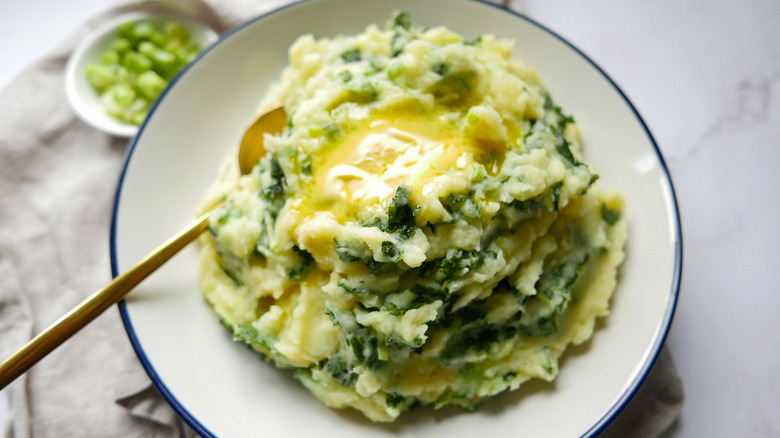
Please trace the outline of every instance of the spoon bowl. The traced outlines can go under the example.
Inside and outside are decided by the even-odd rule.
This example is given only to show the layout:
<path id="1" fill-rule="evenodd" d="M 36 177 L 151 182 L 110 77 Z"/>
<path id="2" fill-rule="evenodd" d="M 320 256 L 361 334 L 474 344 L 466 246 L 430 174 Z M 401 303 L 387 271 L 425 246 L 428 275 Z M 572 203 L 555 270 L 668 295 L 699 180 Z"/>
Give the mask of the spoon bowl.
<path id="1" fill-rule="evenodd" d="M 264 145 L 264 136 L 267 134 L 274 134 L 281 132 L 287 121 L 287 115 L 284 106 L 278 104 L 258 117 L 252 125 L 247 130 L 242 140 L 238 155 L 239 167 L 242 175 L 249 174 L 253 168 L 266 153 Z"/>

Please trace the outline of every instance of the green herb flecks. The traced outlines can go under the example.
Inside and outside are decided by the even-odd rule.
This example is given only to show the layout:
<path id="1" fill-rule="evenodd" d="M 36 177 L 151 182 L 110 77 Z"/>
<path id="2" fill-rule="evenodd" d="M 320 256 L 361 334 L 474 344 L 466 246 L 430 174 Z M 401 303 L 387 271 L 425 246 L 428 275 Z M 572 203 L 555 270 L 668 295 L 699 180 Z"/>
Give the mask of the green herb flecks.
<path id="1" fill-rule="evenodd" d="M 399 394 L 391 392 L 388 392 L 386 398 L 386 403 L 389 407 L 394 408 L 398 406 L 401 402 L 403 402 L 405 398 Z"/>
<path id="2" fill-rule="evenodd" d="M 526 336 L 537 337 L 552 334 L 558 329 L 558 316 L 565 311 L 570 301 L 574 285 L 582 270 L 590 257 L 590 253 L 583 248 L 578 251 L 574 252 L 563 260 L 544 270 L 536 286 L 538 291 L 537 295 L 527 298 L 525 314 L 521 318 L 521 330 Z"/>
<path id="3" fill-rule="evenodd" d="M 495 325 L 481 320 L 464 326 L 451 337 L 439 356 L 442 360 L 447 361 L 462 356 L 471 351 L 475 352 L 484 353 L 490 351 L 491 345 L 498 340 L 499 335 L 499 331 Z"/>
<path id="4" fill-rule="evenodd" d="M 250 346 L 259 347 L 254 351 L 265 351 L 276 355 L 266 340 L 262 339 L 258 331 L 253 327 L 249 325 L 243 324 L 229 318 L 221 318 L 220 323 L 231 331 L 234 340 L 244 342 Z M 265 360 L 270 360 L 270 357 L 262 353 L 261 357 Z"/>
<path id="5" fill-rule="evenodd" d="M 571 150 L 571 146 L 565 135 L 568 124 L 576 123 L 573 117 L 564 113 L 560 106 L 554 104 L 550 96 L 546 94 L 544 97 L 544 107 L 547 112 L 548 128 L 554 136 L 555 142 L 555 149 L 563 158 L 573 165 L 578 166 L 583 164 L 575 158 Z"/>
<path id="6" fill-rule="evenodd" d="M 386 231 L 392 233 L 397 233 L 403 239 L 407 239 L 413 235 L 418 228 L 415 221 L 415 212 L 409 201 L 409 197 L 411 193 L 411 189 L 405 184 L 401 184 L 397 189 L 395 195 L 387 212 L 388 216 Z"/>
<path id="7" fill-rule="evenodd" d="M 339 286 L 347 292 L 357 296 L 366 297 L 376 295 L 378 293 L 362 284 L 352 284 L 342 279 L 338 283 Z"/>
<path id="8" fill-rule="evenodd" d="M 473 40 L 468 41 L 464 41 L 463 44 L 467 46 L 477 46 L 481 45 L 483 38 L 483 37 L 484 36 L 480 35 Z"/>
<path id="9" fill-rule="evenodd" d="M 357 62 L 362 60 L 362 51 L 358 48 L 353 48 L 342 53 L 340 56 L 345 63 L 350 63 Z"/>
<path id="10" fill-rule="evenodd" d="M 401 316 L 411 310 L 418 309 L 424 305 L 432 303 L 438 300 L 443 302 L 449 298 L 446 289 L 437 287 L 425 286 L 421 284 L 414 284 L 409 290 L 414 297 L 411 301 L 402 305 L 397 304 L 387 299 L 381 308 L 394 316 Z"/>
<path id="11" fill-rule="evenodd" d="M 391 56 L 394 58 L 401 54 L 405 48 L 406 44 L 411 40 L 405 35 L 400 33 L 393 34 L 391 41 Z"/>
<path id="12" fill-rule="evenodd" d="M 305 280 L 308 275 L 312 265 L 314 264 L 315 260 L 311 254 L 307 251 L 299 248 L 298 246 L 294 246 L 293 249 L 300 259 L 300 263 L 289 271 L 288 275 L 291 280 L 299 282 Z"/>
<path id="13" fill-rule="evenodd" d="M 348 360 L 341 354 L 336 354 L 326 359 L 326 360 L 323 368 L 332 375 L 335 380 L 345 386 L 350 387 L 354 385 L 358 377 L 357 373 L 354 372 L 351 366 L 349 366 Z"/>
<path id="14" fill-rule="evenodd" d="M 433 65 L 432 70 L 432 71 L 440 76 L 445 76 L 449 73 L 450 69 L 450 67 L 446 64 L 442 62 L 438 62 Z"/>
<path id="15" fill-rule="evenodd" d="M 601 214 L 603 219 L 610 225 L 614 225 L 620 220 L 622 213 L 620 210 L 610 210 L 605 204 L 601 204 Z"/>
<path id="16" fill-rule="evenodd" d="M 478 74 L 474 71 L 468 70 L 456 71 L 452 71 L 448 68 L 446 74 L 432 86 L 429 91 L 437 101 L 444 105 L 451 106 L 455 106 L 463 104 L 469 101 L 472 97 L 472 93 L 476 88 L 478 78 Z"/>
<path id="17" fill-rule="evenodd" d="M 352 311 L 343 311 L 335 309 L 328 309 L 327 312 L 334 324 L 342 328 L 345 338 L 346 343 L 350 348 L 349 362 L 353 365 L 364 365 L 370 369 L 377 370 L 387 365 L 388 359 L 386 354 L 380 355 L 380 344 L 377 333 L 373 329 L 358 324 Z"/>
<path id="18" fill-rule="evenodd" d="M 340 260 L 346 263 L 349 263 L 361 260 L 367 257 L 374 257 L 367 246 L 368 245 L 361 245 L 351 244 L 348 242 L 336 238 L 334 240 L 337 246 L 335 250 Z"/>
<path id="19" fill-rule="evenodd" d="M 349 81 L 347 88 L 337 95 L 335 99 L 328 105 L 328 109 L 332 110 L 346 103 L 352 103 L 362 105 L 368 104 L 377 100 L 379 96 L 379 93 L 376 88 L 368 79 L 362 78 L 358 79 L 354 78 Z"/>
<path id="20" fill-rule="evenodd" d="M 532 217 L 537 215 L 541 211 L 543 207 L 543 203 L 542 199 L 537 197 L 538 198 L 532 198 L 522 201 L 514 200 L 508 205 L 520 213 L 525 217 Z"/>
<path id="21" fill-rule="evenodd" d="M 392 245 L 392 242 L 383 243 L 383 253 L 387 252 L 398 251 L 398 257 L 394 257 L 387 262 L 381 262 L 374 259 L 373 251 L 362 241 L 349 241 L 338 239 L 334 239 L 337 245 L 335 250 L 340 260 L 346 263 L 350 263 L 360 261 L 364 263 L 369 270 L 376 275 L 386 274 L 398 271 L 397 262 L 400 256 L 400 250 L 396 249 L 392 251 L 386 243 Z"/>
<path id="22" fill-rule="evenodd" d="M 474 203 L 474 201 L 471 195 L 462 195 L 450 194 L 446 198 L 441 200 L 443 205 L 448 212 L 453 217 L 453 221 L 460 219 L 472 219 L 481 217 L 482 211 L 482 206 Z"/>
<path id="23" fill-rule="evenodd" d="M 461 277 L 470 271 L 479 268 L 484 262 L 486 253 L 482 251 L 466 251 L 452 248 L 447 251 L 447 255 L 441 262 L 438 272 L 438 278 L 445 280 L 449 280 L 454 278 Z"/>
<path id="24" fill-rule="evenodd" d="M 398 261 L 400 257 L 401 252 L 397 245 L 390 241 L 383 241 L 381 249 L 383 254 L 387 257 L 389 261 L 394 262 Z"/>
<path id="25" fill-rule="evenodd" d="M 396 11 L 393 15 L 390 20 L 393 28 L 399 29 L 410 30 L 412 26 L 412 21 L 409 13 L 402 11 Z"/>
<path id="26" fill-rule="evenodd" d="M 286 178 L 276 158 L 273 155 L 270 160 L 270 184 L 262 189 L 260 193 L 261 198 L 268 202 L 269 206 L 268 210 L 274 219 L 277 217 L 287 199 L 287 195 Z"/>
<path id="27" fill-rule="evenodd" d="M 551 186 L 551 197 L 554 211 L 560 211 L 560 205 L 561 189 L 563 185 L 563 181 L 559 181 Z"/>

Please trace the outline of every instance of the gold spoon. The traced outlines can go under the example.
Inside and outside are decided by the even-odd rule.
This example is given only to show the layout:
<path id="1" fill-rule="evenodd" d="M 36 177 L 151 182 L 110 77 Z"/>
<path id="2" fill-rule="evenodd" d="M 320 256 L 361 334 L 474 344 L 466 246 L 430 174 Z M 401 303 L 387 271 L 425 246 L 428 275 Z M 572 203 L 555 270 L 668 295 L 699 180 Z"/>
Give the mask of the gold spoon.
<path id="1" fill-rule="evenodd" d="M 5 387 L 78 331 L 109 307 L 122 300 L 129 291 L 202 233 L 206 229 L 211 212 L 225 204 L 221 203 L 203 214 L 188 226 L 162 244 L 125 272 L 117 276 L 106 286 L 93 294 L 30 341 L 0 365 L 0 390 Z M 286 123 L 287 116 L 283 106 L 278 105 L 258 117 L 246 132 L 242 140 L 238 156 L 240 170 L 242 175 L 249 174 L 256 163 L 265 155 L 264 134 L 276 134 L 282 131 Z"/>

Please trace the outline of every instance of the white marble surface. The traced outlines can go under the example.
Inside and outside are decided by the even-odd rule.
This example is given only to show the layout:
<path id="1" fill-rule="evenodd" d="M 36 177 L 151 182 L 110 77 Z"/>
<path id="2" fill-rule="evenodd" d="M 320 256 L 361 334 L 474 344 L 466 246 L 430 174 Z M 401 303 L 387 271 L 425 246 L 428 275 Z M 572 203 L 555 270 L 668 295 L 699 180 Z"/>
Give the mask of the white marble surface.
<path id="1" fill-rule="evenodd" d="M 623 89 L 646 120 L 667 159 L 681 206 L 684 240 L 684 270 L 679 304 L 668 342 L 684 380 L 687 399 L 680 419 L 666 437 L 737 436 L 765 437 L 780 436 L 780 381 L 775 374 L 780 368 L 780 296 L 775 285 L 780 284 L 780 234 L 775 229 L 780 220 L 780 141 L 780 30 L 780 2 L 773 0 L 728 1 L 724 0 L 662 0 L 651 2 L 630 1 L 523 0 L 519 2 L 530 16 L 563 35 L 595 60 Z M 67 36 L 83 21 L 108 6 L 108 1 L 55 2 L 50 0 L 4 1 L 0 24 L 0 87 Z M 0 396 L 0 425 L 5 419 L 5 400 Z"/>

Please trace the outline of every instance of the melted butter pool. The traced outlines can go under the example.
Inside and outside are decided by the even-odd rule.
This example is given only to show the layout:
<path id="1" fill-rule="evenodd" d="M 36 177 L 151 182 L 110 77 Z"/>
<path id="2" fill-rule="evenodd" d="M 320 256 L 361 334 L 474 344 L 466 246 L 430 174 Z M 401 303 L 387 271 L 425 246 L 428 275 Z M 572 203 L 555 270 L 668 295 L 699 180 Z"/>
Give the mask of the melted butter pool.
<path id="1" fill-rule="evenodd" d="M 340 223 L 357 220 L 361 209 L 380 207 L 383 211 L 387 208 L 399 184 L 406 184 L 413 190 L 412 200 L 416 194 L 425 193 L 433 179 L 456 169 L 466 169 L 477 164 L 485 166 L 489 173 L 496 173 L 499 169 L 506 151 L 506 143 L 477 141 L 464 135 L 462 129 L 440 117 L 377 117 L 346 134 L 313 157 L 312 179 L 302 185 L 302 190 L 293 203 L 303 218 L 322 212 L 329 213 Z"/>

